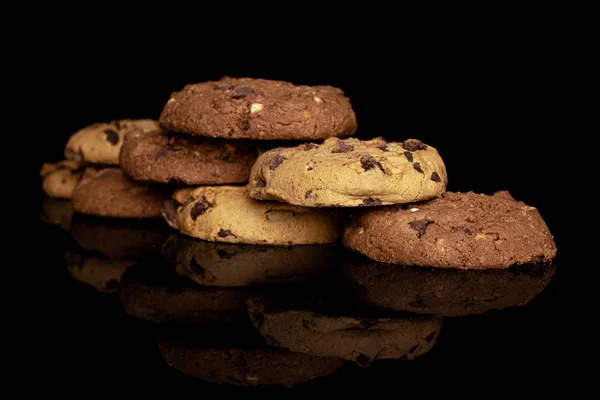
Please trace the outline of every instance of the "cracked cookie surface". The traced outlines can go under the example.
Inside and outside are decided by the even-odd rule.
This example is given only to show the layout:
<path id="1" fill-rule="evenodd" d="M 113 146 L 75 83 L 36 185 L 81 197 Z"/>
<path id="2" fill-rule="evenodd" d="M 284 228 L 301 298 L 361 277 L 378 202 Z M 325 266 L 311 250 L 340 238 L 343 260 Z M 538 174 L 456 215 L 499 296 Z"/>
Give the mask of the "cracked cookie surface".
<path id="1" fill-rule="evenodd" d="M 274 202 L 260 202 L 246 197 L 245 187 L 227 186 L 206 186 L 193 189 L 189 188 L 179 190 L 174 193 L 173 200 L 166 201 L 163 206 L 163 215 L 169 225 L 186 235 L 209 241 L 252 244 L 290 245 L 328 243 L 334 242 L 339 234 L 338 216 L 335 212 L 328 210 L 317 210 Z"/>
<path id="2" fill-rule="evenodd" d="M 201 185 L 239 183 L 247 183 L 250 170 L 258 155 L 258 150 L 246 141 L 223 140 L 171 134 L 158 130 L 150 133 L 134 130 L 126 135 L 120 155 L 120 161 L 121 167 L 126 174 L 136 180 L 162 183 L 179 182 L 189 185 Z"/>
<path id="3" fill-rule="evenodd" d="M 110 165 L 119 165 L 119 155 L 125 134 L 132 130 L 136 129 L 142 132 L 148 132 L 158 129 L 158 124 L 155 120 L 141 119 L 139 120 L 123 120 L 113 121 L 109 123 L 96 123 L 79 130 L 70 137 L 65 148 L 65 157 L 73 161 Z"/>
<path id="4" fill-rule="evenodd" d="M 162 111 L 160 118 L 160 125 L 167 130 L 194 135 L 225 138 L 240 138 L 268 140 L 309 140 L 350 136 L 356 131 L 357 122 L 349 100 L 340 89 L 329 86 L 297 86 L 287 82 L 270 80 L 245 78 L 226 78 L 220 80 L 187 85 L 179 92 L 173 93 Z"/>
<path id="5" fill-rule="evenodd" d="M 550 262 L 557 253 L 553 238 L 537 209 L 515 200 L 508 192 L 497 192 L 492 196 L 472 193 L 449 193 L 442 198 L 406 206 L 395 206 L 365 211 L 351 218 L 346 225 L 344 235 L 344 245 L 375 260 L 388 263 L 461 269 L 506 268 L 518 264 Z"/>
<path id="6" fill-rule="evenodd" d="M 330 137 L 321 144 L 308 143 L 292 148 L 281 148 L 270 150 L 259 157 L 252 169 L 247 190 L 250 197 L 260 200 L 275 200 L 291 204 L 312 207 L 351 207 L 374 206 L 413 202 L 433 198 L 444 193 L 448 181 L 444 163 L 436 149 L 415 139 L 410 139 L 402 143 L 388 142 L 380 138 L 364 141 L 353 138 L 342 140 Z"/>
<path id="7" fill-rule="evenodd" d="M 163 192 L 146 184 L 134 181 L 128 178 L 117 168 L 106 168 L 90 178 L 84 178 L 73 192 L 72 200 L 75 211 L 84 214 L 120 218 L 138 218 L 161 217 L 161 203 L 168 198 Z"/>

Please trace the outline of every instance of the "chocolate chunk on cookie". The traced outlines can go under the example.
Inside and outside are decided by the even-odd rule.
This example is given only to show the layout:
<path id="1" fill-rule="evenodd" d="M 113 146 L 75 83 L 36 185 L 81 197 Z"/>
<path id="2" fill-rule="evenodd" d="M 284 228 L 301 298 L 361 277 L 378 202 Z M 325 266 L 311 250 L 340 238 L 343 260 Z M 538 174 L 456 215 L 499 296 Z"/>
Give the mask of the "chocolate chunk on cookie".
<path id="1" fill-rule="evenodd" d="M 447 182 L 447 176 L 444 164 L 436 149 L 413 139 L 401 143 L 387 142 L 380 138 L 364 141 L 352 138 L 343 140 L 336 138 L 329 138 L 316 148 L 306 151 L 305 145 L 289 148 L 279 148 L 265 152 L 258 158 L 251 171 L 248 189 L 249 196 L 258 200 L 274 200 L 307 207 L 351 207 L 374 206 L 413 202 L 433 198 L 444 194 Z M 407 152 L 406 147 L 415 150 Z M 380 150 L 383 145 L 387 151 Z"/>
<path id="2" fill-rule="evenodd" d="M 557 252 L 552 236 L 537 209 L 515 200 L 506 192 L 498 192 L 492 196 L 470 193 L 446 193 L 444 197 L 402 208 L 397 206 L 364 211 L 356 217 L 357 223 L 347 224 L 344 235 L 344 245 L 377 261 L 400 264 L 465 269 L 507 268 L 512 265 L 551 261 Z"/>
<path id="3" fill-rule="evenodd" d="M 160 125 L 167 130 L 194 135 L 233 139 L 241 138 L 267 140 L 308 140 L 351 136 L 357 129 L 356 118 L 349 101 L 340 89 L 329 86 L 297 86 L 286 82 L 260 79 L 242 78 L 224 78 L 219 81 L 215 81 L 186 85 L 182 91 L 173 93 L 164 108 L 160 117 Z"/>

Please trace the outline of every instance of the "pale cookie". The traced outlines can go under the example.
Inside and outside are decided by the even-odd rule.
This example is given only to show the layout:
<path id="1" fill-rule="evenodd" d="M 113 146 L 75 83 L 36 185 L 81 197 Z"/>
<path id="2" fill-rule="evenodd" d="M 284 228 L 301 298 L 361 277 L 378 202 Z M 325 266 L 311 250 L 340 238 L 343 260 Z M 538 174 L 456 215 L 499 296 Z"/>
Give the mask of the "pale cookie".
<path id="1" fill-rule="evenodd" d="M 161 113 L 160 124 L 164 129 L 187 134 L 231 139 L 238 138 L 269 140 L 315 140 L 334 136 L 341 137 L 351 136 L 356 130 L 357 122 L 349 100 L 340 89 L 329 86 L 297 86 L 287 82 L 261 79 L 239 78 L 224 78 L 218 81 L 187 85 L 179 92 L 173 93 Z"/>
<path id="2" fill-rule="evenodd" d="M 163 253 L 168 260 L 172 262 L 177 272 L 202 285 L 229 287 L 265 284 L 295 283 L 315 277 L 329 270 L 337 254 L 335 245 L 328 244 L 322 245 L 290 246 L 264 246 L 221 243 L 214 243 L 192 239 L 182 235 L 174 234 L 163 244 Z"/>
<path id="3" fill-rule="evenodd" d="M 250 197 L 260 200 L 275 200 L 291 204 L 312 207 L 344 207 L 375 206 L 418 201 L 440 196 L 446 190 L 447 178 L 445 166 L 436 149 L 412 138 L 402 143 L 387 142 L 380 138 L 364 141 L 353 138 L 343 140 L 331 138 L 319 145 L 310 143 L 291 148 L 281 148 L 270 150 L 259 157 L 251 171 L 248 192 Z"/>
<path id="4" fill-rule="evenodd" d="M 258 299 L 252 299 L 247 302 L 252 322 L 269 344 L 312 355 L 334 357 L 353 361 L 360 365 L 368 365 L 378 359 L 412 359 L 429 351 L 435 344 L 440 333 L 442 319 L 438 317 L 386 318 L 359 318 L 347 316 L 333 316 L 316 313 L 310 310 L 296 309 L 279 304 L 270 304 Z"/>
<path id="5" fill-rule="evenodd" d="M 261 202 L 250 199 L 246 195 L 244 187 L 228 186 L 207 186 L 194 189 L 182 189 L 174 193 L 173 200 L 165 202 L 163 206 L 163 214 L 169 225 L 186 235 L 209 241 L 252 244 L 287 245 L 330 243 L 335 241 L 339 235 L 337 214 L 329 210 L 311 209 L 274 202 Z"/>
<path id="6" fill-rule="evenodd" d="M 97 123 L 89 126 L 78 131 L 70 137 L 65 148 L 65 157 L 74 161 L 110 165 L 119 165 L 119 155 L 123 142 L 124 135 L 131 130 L 138 129 L 143 132 L 148 132 L 158 129 L 158 125 L 156 121 L 147 119 L 139 120 L 127 120 L 113 121 L 109 123 Z"/>
<path id="7" fill-rule="evenodd" d="M 106 168 L 90 179 L 83 179 L 73 192 L 72 200 L 75 211 L 80 213 L 105 217 L 126 218 L 148 218 L 161 216 L 161 203 L 169 197 L 157 188 L 130 179 L 124 176 L 120 169 L 114 168 Z"/>
<path id="8" fill-rule="evenodd" d="M 446 193 L 444 197 L 424 203 L 367 210 L 359 213 L 347 223 L 344 234 L 344 245 L 377 261 L 399 264 L 463 269 L 506 268 L 516 264 L 551 262 L 557 252 L 552 236 L 538 210 L 512 198 L 508 192 L 498 192 L 492 196 L 470 193 Z"/>
<path id="9" fill-rule="evenodd" d="M 137 263 L 135 261 L 127 260 L 118 260 L 105 258 L 92 253 L 86 253 L 78 251 L 68 251 L 65 256 L 65 260 L 69 273 L 77 280 L 93 287 L 100 292 L 113 293 L 117 291 L 122 276 L 125 271 Z"/>
<path id="10" fill-rule="evenodd" d="M 537 264 L 517 266 L 506 269 L 480 270 L 456 270 L 435 268 L 413 267 L 381 263 L 370 260 L 366 259 L 358 262 L 347 261 L 344 265 L 344 273 L 357 287 L 362 299 L 371 305 L 403 311 L 444 316 L 456 316 L 480 314 L 493 309 L 499 310 L 512 306 L 527 304 L 537 296 L 550 282 L 556 270 L 556 264 Z"/>
<path id="11" fill-rule="evenodd" d="M 64 199 L 71 199 L 73 190 L 85 175 L 90 177 L 96 173 L 96 167 L 86 167 L 81 163 L 71 160 L 65 160 L 55 163 L 44 163 L 39 174 L 42 178 L 42 188 L 46 195 L 53 198 Z"/>

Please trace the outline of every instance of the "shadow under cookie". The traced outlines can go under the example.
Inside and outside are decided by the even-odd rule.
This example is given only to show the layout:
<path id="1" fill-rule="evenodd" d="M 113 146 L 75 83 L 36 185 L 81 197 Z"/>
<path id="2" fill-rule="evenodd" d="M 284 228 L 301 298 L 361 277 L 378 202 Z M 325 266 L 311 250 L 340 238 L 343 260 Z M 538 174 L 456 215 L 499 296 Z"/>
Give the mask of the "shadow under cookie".
<path id="1" fill-rule="evenodd" d="M 206 287 L 200 286 L 189 280 L 176 274 L 170 266 L 162 264 L 147 264 L 139 264 L 124 275 L 119 291 L 119 297 L 126 313 L 133 317 L 143 319 L 157 323 L 218 325 L 220 324 L 243 323 L 248 320 L 245 302 L 253 293 L 244 290 L 223 288 Z"/>
<path id="2" fill-rule="evenodd" d="M 344 273 L 357 287 L 361 297 L 369 304 L 401 311 L 444 316 L 458 316 L 483 313 L 493 309 L 502 309 L 516 305 L 525 305 L 533 299 L 549 284 L 556 270 L 556 264 L 533 264 L 516 266 L 503 270 L 453 270 L 434 268 L 403 266 L 376 262 L 355 254 L 348 256 L 344 263 Z"/>
<path id="3" fill-rule="evenodd" d="M 274 284 L 298 282 L 313 278 L 328 271 L 334 265 L 339 248 L 334 244 L 293 246 L 268 246 L 216 243 L 192 239 L 179 234 L 174 234 L 164 244 L 163 251 L 165 258 L 172 262 L 177 272 L 202 285 L 227 287 L 244 286 L 259 284 Z"/>

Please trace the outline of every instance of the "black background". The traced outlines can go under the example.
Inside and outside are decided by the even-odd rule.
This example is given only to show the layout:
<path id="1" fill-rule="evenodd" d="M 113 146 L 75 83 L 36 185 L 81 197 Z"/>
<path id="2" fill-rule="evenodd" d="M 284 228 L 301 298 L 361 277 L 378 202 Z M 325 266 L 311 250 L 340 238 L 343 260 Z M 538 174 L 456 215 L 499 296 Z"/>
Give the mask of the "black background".
<path id="1" fill-rule="evenodd" d="M 390 139 L 418 138 L 439 149 L 449 172 L 449 190 L 491 193 L 497 190 L 510 190 L 514 197 L 540 209 L 561 249 L 560 202 L 556 184 L 559 168 L 556 163 L 561 145 L 548 137 L 558 129 L 554 86 L 551 82 L 556 72 L 545 49 L 521 38 L 505 42 L 500 37 L 467 44 L 440 39 L 416 48 L 404 42 L 353 47 L 340 37 L 314 50 L 314 41 L 293 40 L 292 45 L 236 40 L 210 45 L 207 35 L 192 44 L 141 43 L 142 31 L 136 39 L 110 42 L 95 38 L 83 45 L 59 35 L 39 38 L 39 83 L 34 89 L 42 106 L 33 123 L 45 132 L 36 136 L 35 162 L 30 164 L 32 181 L 42 162 L 61 160 L 65 142 L 73 132 L 91 123 L 124 118 L 157 118 L 170 93 L 181 89 L 184 84 L 228 76 L 279 79 L 301 84 L 328 84 L 342 88 L 351 99 L 359 122 L 358 138 L 381 136 Z M 35 335 L 36 361 L 45 367 L 34 374 L 52 389 L 81 388 L 112 392 L 123 386 L 148 393 L 159 391 L 214 390 L 213 385 L 202 385 L 165 367 L 143 325 L 133 323 L 122 314 L 116 299 L 100 295 L 70 279 L 61 258 L 69 239 L 57 234 L 55 229 L 41 226 L 40 235 L 45 239 L 38 249 L 45 266 L 39 272 L 38 326 L 43 335 Z M 534 389 L 542 380 L 560 382 L 566 366 L 562 359 L 571 351 L 562 334 L 563 310 L 560 287 L 561 269 L 547 290 L 528 307 L 449 321 L 456 327 L 442 334 L 437 350 L 400 369 L 384 362 L 367 369 L 353 368 L 345 375 L 305 389 L 305 393 L 328 389 L 349 392 L 367 388 L 385 388 L 439 392 L 462 391 L 466 385 L 494 385 L 494 392 L 521 382 Z M 177 32 L 165 32 L 172 38 Z"/>

